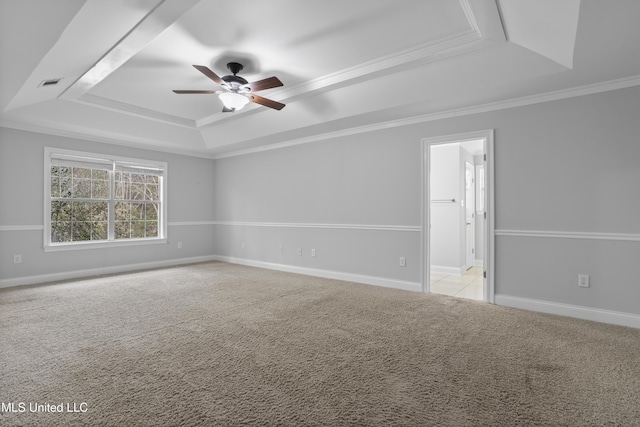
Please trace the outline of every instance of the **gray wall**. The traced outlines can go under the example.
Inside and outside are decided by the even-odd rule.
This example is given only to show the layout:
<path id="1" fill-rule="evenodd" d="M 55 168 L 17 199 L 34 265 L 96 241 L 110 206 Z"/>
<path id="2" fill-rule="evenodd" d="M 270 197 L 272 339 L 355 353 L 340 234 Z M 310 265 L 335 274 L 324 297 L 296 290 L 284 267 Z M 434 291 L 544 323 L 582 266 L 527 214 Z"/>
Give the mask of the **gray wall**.
<path id="1" fill-rule="evenodd" d="M 88 270 L 219 255 L 233 259 L 382 279 L 389 283 L 420 284 L 421 207 L 421 138 L 495 128 L 496 222 L 496 294 L 640 315 L 640 286 L 636 266 L 640 253 L 640 185 L 640 119 L 640 87 L 633 88 L 389 129 L 213 161 L 1 128 L 0 141 L 0 230 L 0 280 L 80 270 Z M 43 253 L 41 230 L 9 231 L 6 226 L 43 225 L 43 146 L 49 146 L 165 161 L 169 163 L 169 223 L 169 244 L 155 246 L 82 251 Z M 591 275 L 591 288 L 576 287 L 579 272 Z M 23 254 L 23 264 L 13 265 L 12 255 Z M 407 267 L 399 266 L 398 257 L 406 257 Z M 176 241 L 184 242 L 184 249 L 176 249 Z"/>
<path id="2" fill-rule="evenodd" d="M 216 253 L 222 256 L 247 259 L 324 270 L 413 282 L 418 290 L 420 231 L 395 231 L 386 229 L 419 225 L 420 219 L 420 169 L 412 166 L 420 157 L 420 146 L 410 139 L 396 139 L 389 143 L 394 133 L 380 132 L 356 139 L 345 138 L 249 155 L 217 160 L 215 174 L 216 220 L 233 223 L 217 226 Z M 407 257 L 407 267 L 399 267 L 399 257 Z M 260 227 L 242 225 L 237 222 L 258 222 Z M 324 224 L 347 226 L 339 229 L 323 227 Z M 310 249 L 316 249 L 317 257 L 310 257 Z M 302 248 L 303 256 L 297 254 L 298 248 Z M 302 225 L 315 225 L 309 229 Z"/>
<path id="3" fill-rule="evenodd" d="M 8 284 L 36 282 L 41 278 L 73 276 L 76 271 L 79 275 L 122 270 L 122 266 L 139 266 L 164 264 L 211 256 L 213 252 L 214 232 L 213 222 L 214 202 L 212 184 L 214 177 L 214 161 L 209 160 L 144 150 L 29 132 L 0 128 L 0 284 Z M 24 226 L 43 226 L 43 190 L 44 147 L 53 147 L 143 159 L 164 161 L 168 163 L 168 243 L 139 246 L 68 251 L 43 252 L 43 229 L 12 229 Z M 13 254 L 22 254 L 22 264 L 13 264 Z M 182 249 L 177 249 L 177 242 L 182 242 Z"/>
<path id="4" fill-rule="evenodd" d="M 411 231 L 339 230 L 248 226 L 236 222 L 343 224 L 420 226 L 421 204 L 421 138 L 495 128 L 496 226 L 496 294 L 624 312 L 640 314 L 640 283 L 635 266 L 640 256 L 640 220 L 640 164 L 640 119 L 640 87 L 614 91 L 389 129 L 249 155 L 216 160 L 215 180 L 216 220 L 231 222 L 219 226 L 215 250 L 218 255 L 388 278 L 412 282 L 420 282 L 420 233 Z M 594 233 L 620 233 L 631 241 L 593 239 Z M 542 231 L 575 232 L 582 238 L 544 237 Z M 591 274 L 591 289 L 577 288 L 578 273 Z M 322 250 L 315 259 L 309 256 L 306 249 L 321 245 Z M 511 235 L 506 231 L 533 232 L 533 238 Z M 398 256 L 407 256 L 407 268 L 398 267 Z M 306 248 L 302 257 L 290 251 L 299 245 Z M 285 254 L 277 252 L 282 243 Z"/>

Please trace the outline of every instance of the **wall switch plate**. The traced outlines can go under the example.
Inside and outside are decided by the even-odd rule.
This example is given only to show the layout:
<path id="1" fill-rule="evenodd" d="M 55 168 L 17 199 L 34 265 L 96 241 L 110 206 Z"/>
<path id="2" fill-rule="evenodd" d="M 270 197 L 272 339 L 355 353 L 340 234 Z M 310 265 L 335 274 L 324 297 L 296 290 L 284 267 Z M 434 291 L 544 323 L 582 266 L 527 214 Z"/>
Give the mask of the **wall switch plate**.
<path id="1" fill-rule="evenodd" d="M 302 248 L 298 248 L 297 250 L 297 254 L 300 256 L 302 256 Z"/>
<path id="2" fill-rule="evenodd" d="M 314 257 L 316 256 L 316 249 L 314 248 L 315 249 L 311 249 L 311 256 Z"/>
<path id="3" fill-rule="evenodd" d="M 177 244 L 177 248 L 180 249 L 182 248 L 182 242 L 178 242 Z"/>
<path id="4" fill-rule="evenodd" d="M 241 244 L 241 249 L 244 249 L 245 248 L 245 244 L 243 241 Z"/>
<path id="5" fill-rule="evenodd" d="M 279 250 L 281 255 L 282 253 L 283 255 L 283 245 L 280 245 Z"/>
<path id="6" fill-rule="evenodd" d="M 578 286 L 587 288 L 590 287 L 589 280 L 589 275 L 587 274 L 579 274 L 578 279 Z"/>
<path id="7" fill-rule="evenodd" d="M 20 264 L 22 261 L 21 255 L 14 255 L 13 260 L 14 264 Z"/>
<path id="8" fill-rule="evenodd" d="M 402 267 L 406 267 L 406 258 L 404 257 L 400 257 L 399 260 L 399 265 Z"/>

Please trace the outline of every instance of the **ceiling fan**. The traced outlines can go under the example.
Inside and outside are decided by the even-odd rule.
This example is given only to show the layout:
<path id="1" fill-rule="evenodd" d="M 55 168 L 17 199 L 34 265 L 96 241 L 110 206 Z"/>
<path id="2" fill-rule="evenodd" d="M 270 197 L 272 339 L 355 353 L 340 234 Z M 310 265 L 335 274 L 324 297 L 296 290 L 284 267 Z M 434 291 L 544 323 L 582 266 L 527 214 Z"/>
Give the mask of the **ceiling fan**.
<path id="1" fill-rule="evenodd" d="M 227 67 L 233 75 L 229 75 L 220 77 L 207 67 L 200 65 L 194 65 L 192 66 L 219 85 L 224 90 L 172 90 L 178 94 L 218 94 L 224 105 L 222 112 L 231 112 L 242 109 L 249 102 L 251 102 L 275 109 L 280 110 L 285 107 L 285 104 L 256 95 L 252 92 L 283 86 L 283 83 L 276 77 L 270 77 L 265 79 L 250 83 L 245 79 L 236 75 L 244 68 L 242 64 L 235 62 L 228 62 Z"/>

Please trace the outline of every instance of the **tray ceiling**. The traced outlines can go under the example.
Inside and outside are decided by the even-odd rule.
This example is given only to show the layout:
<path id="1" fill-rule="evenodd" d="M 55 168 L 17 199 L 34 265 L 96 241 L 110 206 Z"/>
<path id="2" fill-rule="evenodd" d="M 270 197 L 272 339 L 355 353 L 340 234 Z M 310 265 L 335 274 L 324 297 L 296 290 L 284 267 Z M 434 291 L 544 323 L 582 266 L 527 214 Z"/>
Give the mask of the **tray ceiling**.
<path id="1" fill-rule="evenodd" d="M 75 0 L 61 1 L 0 2 L 3 72 L 0 76 L 1 125 L 120 144 L 213 157 L 240 150 L 260 149 L 267 145 L 307 139 L 382 122 L 451 111 L 540 94 L 622 80 L 626 86 L 639 84 L 640 64 L 638 49 L 640 36 L 634 17 L 640 16 L 640 1 L 622 0 L 607 5 L 595 0 L 514 0 L 497 2 L 493 0 L 406 0 L 301 2 L 294 0 L 227 2 L 208 0 Z M 281 112 L 252 104 L 235 113 L 222 113 L 222 104 L 216 95 L 176 95 L 171 89 L 216 89 L 216 85 L 192 67 L 192 63 L 207 66 L 222 76 L 229 73 L 224 64 L 234 60 L 246 66 L 241 75 L 250 81 L 277 75 L 285 86 L 260 92 L 263 96 L 288 104 Z M 42 86 L 43 81 L 60 79 L 58 84 Z"/>

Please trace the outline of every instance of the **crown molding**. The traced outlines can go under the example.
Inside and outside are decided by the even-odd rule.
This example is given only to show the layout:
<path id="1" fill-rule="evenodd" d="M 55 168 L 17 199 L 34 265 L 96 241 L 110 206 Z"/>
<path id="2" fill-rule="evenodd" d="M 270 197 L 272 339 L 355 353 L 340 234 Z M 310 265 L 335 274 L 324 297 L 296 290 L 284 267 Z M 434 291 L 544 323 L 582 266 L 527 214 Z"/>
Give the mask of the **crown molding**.
<path id="1" fill-rule="evenodd" d="M 130 115 L 160 122 L 171 125 L 181 126 L 186 128 L 195 129 L 196 125 L 195 120 L 185 118 L 149 109 L 99 96 L 93 95 L 87 93 L 71 101 L 82 104 L 92 106 Z"/>
<path id="2" fill-rule="evenodd" d="M 0 119 L 0 127 L 23 131 L 75 139 L 122 146 L 150 151 L 189 156 L 194 157 L 210 159 L 215 159 L 212 154 L 187 150 L 174 149 L 169 147 L 160 147 L 147 140 L 138 138 L 118 138 L 104 134 L 89 133 L 76 129 L 70 126 L 64 126 L 64 128 L 57 128 L 30 123 L 9 121 Z"/>
<path id="3" fill-rule="evenodd" d="M 27 123 L 20 123 L 0 119 L 0 127 L 52 135 L 112 144 L 154 151 L 212 159 L 220 159 L 251 154 L 330 139 L 433 121 L 518 107 L 594 94 L 633 87 L 640 86 L 640 74 L 624 78 L 566 89 L 495 102 L 406 118 L 339 130 L 253 148 L 238 150 L 217 154 L 152 146 L 149 142 L 145 142 L 134 139 L 121 139 L 110 136 L 84 132 L 74 129 L 63 129 Z"/>
<path id="4" fill-rule="evenodd" d="M 630 77 L 554 91 L 528 96 L 455 109 L 441 112 L 432 113 L 356 127 L 311 136 L 253 148 L 232 151 L 212 156 L 215 159 L 219 159 L 262 152 L 330 139 L 399 127 L 408 126 L 428 122 L 519 107 L 554 101 L 622 89 L 631 87 L 640 86 L 640 75 L 630 76 Z"/>

